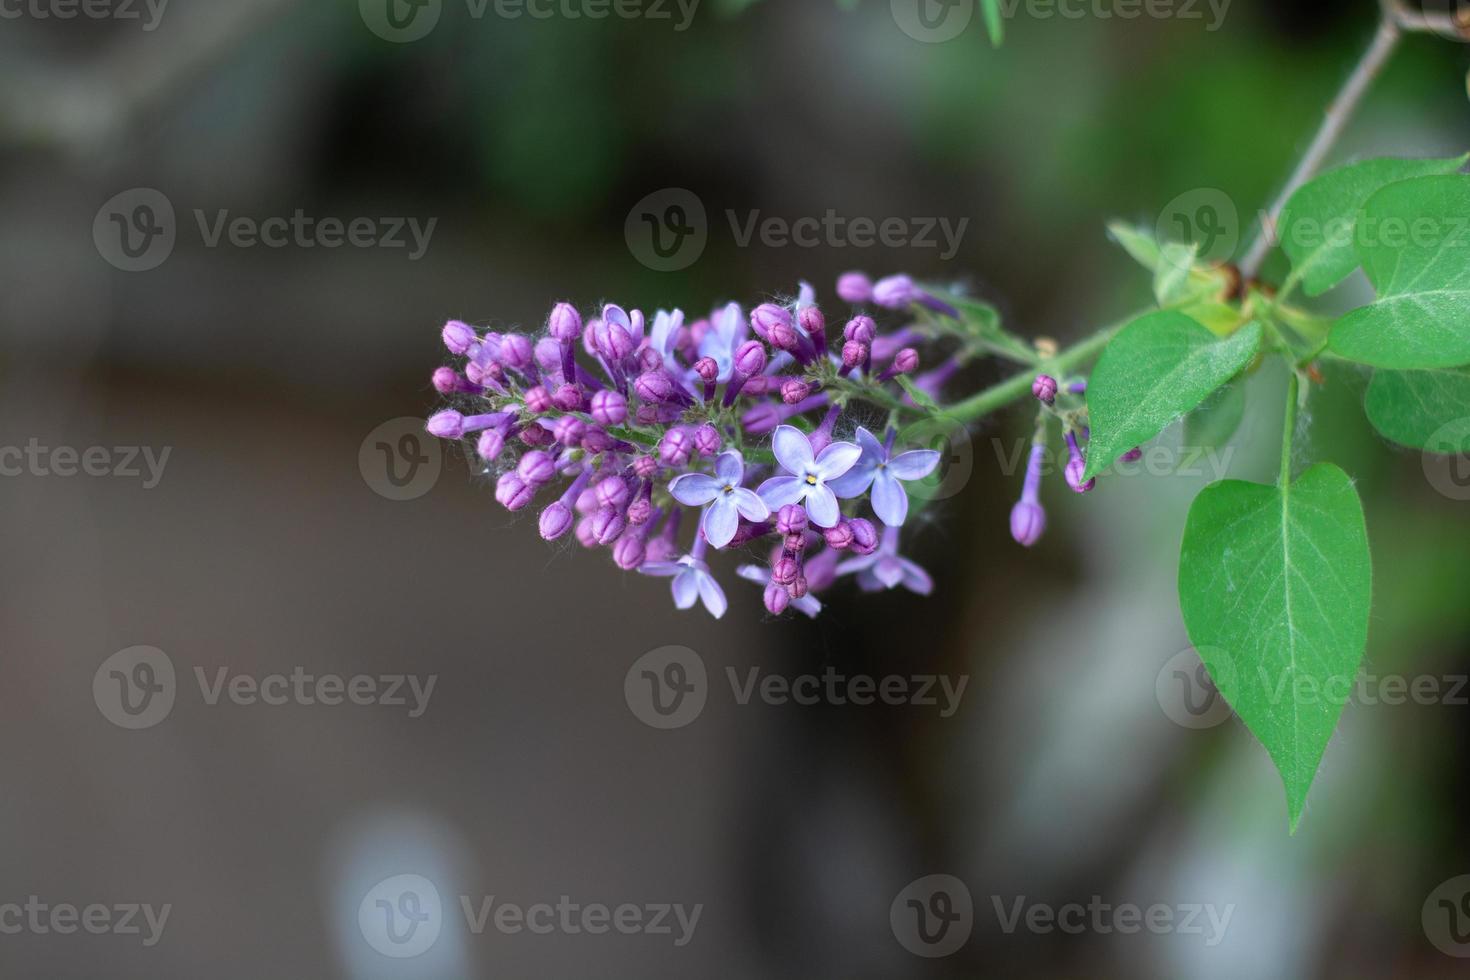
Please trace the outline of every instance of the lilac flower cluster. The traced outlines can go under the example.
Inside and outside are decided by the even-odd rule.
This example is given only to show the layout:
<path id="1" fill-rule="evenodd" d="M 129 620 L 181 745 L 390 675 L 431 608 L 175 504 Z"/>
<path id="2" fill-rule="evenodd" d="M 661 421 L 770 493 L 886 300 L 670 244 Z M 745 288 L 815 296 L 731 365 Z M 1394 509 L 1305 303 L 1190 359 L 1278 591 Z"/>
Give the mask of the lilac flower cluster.
<path id="1" fill-rule="evenodd" d="M 934 585 L 922 568 L 898 554 L 899 536 L 911 510 L 905 483 L 924 479 L 938 467 L 940 454 L 930 449 L 896 447 L 898 410 L 914 410 L 913 396 L 932 398 L 961 364 L 956 355 L 922 376 L 915 344 L 932 338 L 912 324 L 882 333 L 872 313 L 930 311 L 958 319 L 956 310 L 902 275 L 875 282 L 851 272 L 838 281 L 838 297 L 855 307 L 836 341 L 809 285 L 790 303 L 761 303 L 748 313 L 733 302 L 690 324 L 680 310 L 645 313 L 610 304 L 586 318 L 571 304 L 557 303 L 540 335 L 479 330 L 456 320 L 443 327 L 443 341 L 457 361 L 434 372 L 434 386 L 457 404 L 430 417 L 426 429 L 439 438 L 468 441 L 487 473 L 496 474 L 495 498 L 513 512 L 542 501 L 537 525 L 548 542 L 572 536 L 585 548 L 608 548 L 619 568 L 671 579 L 672 598 L 680 610 L 701 603 L 715 618 L 724 615 L 728 600 L 709 563 L 710 552 L 773 542 L 766 565 L 742 564 L 736 574 L 763 587 L 765 608 L 778 615 L 791 606 L 812 617 L 822 608 L 816 595 L 850 573 L 864 591 L 904 587 L 926 595 Z M 842 419 L 853 401 L 891 410 L 882 437 Z M 680 529 L 693 532 L 686 551 Z"/>

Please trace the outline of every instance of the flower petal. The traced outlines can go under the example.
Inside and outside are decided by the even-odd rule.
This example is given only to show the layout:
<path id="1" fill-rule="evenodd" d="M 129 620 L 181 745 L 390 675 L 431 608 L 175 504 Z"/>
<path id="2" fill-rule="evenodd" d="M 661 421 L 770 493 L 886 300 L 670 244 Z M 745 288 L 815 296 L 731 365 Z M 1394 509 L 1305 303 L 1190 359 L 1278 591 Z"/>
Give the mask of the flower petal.
<path id="1" fill-rule="evenodd" d="M 770 508 L 760 496 L 753 491 L 743 488 L 737 488 L 730 496 L 742 517 L 751 522 L 760 522 L 769 519 L 771 515 Z"/>
<path id="2" fill-rule="evenodd" d="M 722 589 L 712 576 L 706 573 L 701 572 L 697 574 L 698 591 L 706 609 L 716 620 L 723 616 L 727 608 L 727 600 Z"/>
<path id="3" fill-rule="evenodd" d="M 858 463 L 841 476 L 825 483 L 840 498 L 849 499 L 861 496 L 871 484 L 877 472 L 877 461 L 861 457 Z"/>
<path id="4" fill-rule="evenodd" d="M 705 511 L 701 524 L 709 544 L 718 549 L 724 548 L 733 538 L 739 526 L 739 514 L 734 500 L 728 495 L 721 494 Z"/>
<path id="5" fill-rule="evenodd" d="M 621 307 L 615 304 L 606 304 L 603 310 L 602 320 L 608 325 L 617 324 L 632 332 L 632 323 L 626 311 Z"/>
<path id="6" fill-rule="evenodd" d="M 638 567 L 637 571 L 641 574 L 657 577 L 677 576 L 685 570 L 685 566 L 677 562 L 646 562 Z"/>
<path id="7" fill-rule="evenodd" d="M 849 559 L 838 564 L 833 575 L 840 576 L 867 571 L 879 558 L 879 554 L 875 552 L 874 554 Z"/>
<path id="8" fill-rule="evenodd" d="M 687 506 L 702 506 L 709 503 L 717 497 L 723 484 L 715 478 L 705 474 L 693 473 L 681 475 L 672 480 L 668 488 L 671 495 L 681 503 Z"/>
<path id="9" fill-rule="evenodd" d="M 809 594 L 800 598 L 792 601 L 791 605 L 799 611 L 811 618 L 815 618 L 821 612 L 822 606 L 821 602 L 813 595 Z"/>
<path id="10" fill-rule="evenodd" d="M 887 555 L 881 559 L 874 566 L 872 570 L 874 577 L 890 590 L 904 580 L 905 573 L 902 560 L 892 555 Z"/>
<path id="11" fill-rule="evenodd" d="M 736 574 L 741 578 L 763 586 L 769 582 L 770 576 L 770 568 L 749 564 L 737 566 Z"/>
<path id="12" fill-rule="evenodd" d="M 800 477 L 814 468 L 814 460 L 809 437 L 791 425 L 780 425 L 774 431 L 772 438 L 772 450 L 778 461 L 785 470 Z"/>
<path id="13" fill-rule="evenodd" d="M 862 454 L 861 448 L 850 442 L 834 442 L 821 451 L 815 461 L 814 470 L 824 481 L 835 479 L 845 474 L 856 465 Z"/>
<path id="14" fill-rule="evenodd" d="M 938 466 L 941 460 L 941 453 L 933 450 L 913 450 L 901 454 L 889 460 L 888 469 L 900 480 L 910 481 L 922 479 L 930 475 Z"/>
<path id="15" fill-rule="evenodd" d="M 743 459 L 740 453 L 732 450 L 720 454 L 715 463 L 715 473 L 722 484 L 741 485 L 743 478 Z"/>
<path id="16" fill-rule="evenodd" d="M 887 467 L 878 471 L 872 487 L 871 504 L 874 512 L 887 527 L 899 527 L 905 522 L 909 505 L 907 495 L 902 485 Z"/>
<path id="17" fill-rule="evenodd" d="M 859 427 L 856 432 L 856 441 L 867 457 L 878 460 L 887 460 L 888 454 L 880 441 L 868 430 L 864 427 Z"/>
<path id="18" fill-rule="evenodd" d="M 805 496 L 810 488 L 803 481 L 791 476 L 783 476 L 770 479 L 761 484 L 757 491 L 758 495 L 772 511 L 786 505 L 797 503 Z"/>
<path id="19" fill-rule="evenodd" d="M 841 515 L 837 499 L 830 489 L 821 485 L 809 488 L 806 494 L 806 509 L 811 522 L 822 528 L 830 528 L 836 526 L 840 519 Z"/>
<path id="20" fill-rule="evenodd" d="M 699 580 L 701 573 L 694 569 L 684 568 L 681 573 L 674 578 L 672 584 L 672 593 L 676 607 L 681 610 L 686 610 L 692 607 L 699 597 Z"/>
<path id="21" fill-rule="evenodd" d="M 932 578 L 924 569 L 912 561 L 900 557 L 898 560 L 902 566 L 904 574 L 902 581 L 906 588 L 920 595 L 926 596 L 932 593 L 934 586 Z"/>

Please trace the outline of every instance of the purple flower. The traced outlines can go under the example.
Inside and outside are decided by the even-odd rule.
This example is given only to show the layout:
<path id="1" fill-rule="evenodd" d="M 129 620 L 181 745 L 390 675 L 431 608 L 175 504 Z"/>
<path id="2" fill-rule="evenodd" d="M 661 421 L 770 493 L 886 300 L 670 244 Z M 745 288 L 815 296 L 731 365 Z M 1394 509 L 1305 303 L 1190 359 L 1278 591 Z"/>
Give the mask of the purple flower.
<path id="1" fill-rule="evenodd" d="M 778 509 L 783 505 L 803 502 L 812 523 L 823 528 L 833 527 L 841 517 L 837 499 L 827 482 L 841 477 L 851 469 L 862 454 L 862 450 L 852 443 L 834 442 L 815 455 L 809 437 L 792 426 L 782 425 L 776 428 L 772 440 L 772 448 L 778 462 L 790 476 L 778 476 L 764 482 L 757 491 L 769 508 Z"/>
<path id="2" fill-rule="evenodd" d="M 710 326 L 699 343 L 698 355 L 712 359 L 717 367 L 716 381 L 720 383 L 729 381 L 734 367 L 735 350 L 744 342 L 748 334 L 741 308 L 737 303 L 731 303 L 712 316 Z"/>
<path id="3" fill-rule="evenodd" d="M 697 473 L 683 474 L 669 484 L 669 493 L 683 505 L 695 507 L 708 506 L 701 519 L 701 527 L 710 544 L 717 548 L 723 548 L 734 538 L 741 517 L 754 523 L 767 520 L 770 516 L 770 509 L 765 501 L 754 492 L 741 486 L 744 468 L 742 456 L 737 452 L 731 451 L 720 455 L 716 461 L 714 476 Z"/>
<path id="4" fill-rule="evenodd" d="M 646 562 L 637 569 L 642 574 L 658 577 L 672 577 L 671 589 L 676 607 L 681 610 L 692 608 L 696 601 L 702 601 L 708 612 L 717 619 L 721 618 L 727 609 L 727 601 L 722 589 L 710 573 L 708 565 L 700 558 L 691 553 L 673 562 Z M 696 544 L 696 552 L 701 549 Z"/>
<path id="5" fill-rule="evenodd" d="M 839 296 L 843 301 L 854 304 L 867 302 L 872 297 L 873 285 L 872 280 L 863 273 L 854 271 L 845 273 L 838 279 L 836 289 Z"/>
<path id="6" fill-rule="evenodd" d="M 879 442 L 871 432 L 860 426 L 856 435 L 862 455 L 848 472 L 830 483 L 830 490 L 840 498 L 855 498 L 872 487 L 871 501 L 874 512 L 889 527 L 901 526 L 906 518 L 909 505 L 907 495 L 900 481 L 914 481 L 928 476 L 939 465 L 941 454 L 933 450 L 914 450 L 890 457 L 890 449 Z"/>
<path id="7" fill-rule="evenodd" d="M 1041 539 L 1046 527 L 1046 515 L 1039 499 L 1039 491 L 1047 448 L 1042 441 L 1033 446 L 1029 460 L 1021 498 L 1011 511 L 1010 523 L 1013 539 L 1024 547 L 1032 547 Z"/>
<path id="8" fill-rule="evenodd" d="M 771 568 L 748 564 L 737 567 L 737 573 L 741 578 L 769 589 L 773 584 L 783 595 L 787 595 L 785 587 L 773 581 Z M 809 593 L 798 599 L 790 600 L 789 605 L 811 618 L 815 618 L 821 612 L 822 604 L 814 595 Z"/>
<path id="9" fill-rule="evenodd" d="M 871 555 L 848 560 L 838 565 L 836 571 L 837 576 L 856 572 L 859 587 L 864 591 L 876 591 L 893 588 L 901 584 L 912 592 L 928 596 L 933 590 L 934 584 L 932 579 L 924 569 L 912 561 L 898 554 L 898 528 L 890 526 L 885 531 L 880 545 Z"/>

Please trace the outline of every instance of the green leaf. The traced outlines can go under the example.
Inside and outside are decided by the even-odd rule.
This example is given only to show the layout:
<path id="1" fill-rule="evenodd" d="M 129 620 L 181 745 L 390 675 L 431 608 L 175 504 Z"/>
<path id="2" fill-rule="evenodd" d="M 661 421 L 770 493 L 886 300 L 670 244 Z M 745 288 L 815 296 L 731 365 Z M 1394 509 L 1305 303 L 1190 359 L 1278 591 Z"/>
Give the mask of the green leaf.
<path id="1" fill-rule="evenodd" d="M 1161 248 L 1161 260 L 1156 270 L 1153 286 L 1156 300 L 1160 306 L 1169 306 L 1184 300 L 1190 296 L 1190 275 L 1200 247 L 1196 244 L 1168 243 Z"/>
<path id="2" fill-rule="evenodd" d="M 932 397 L 916 385 L 908 375 L 900 375 L 895 379 L 917 406 L 932 411 L 937 411 L 939 407 Z"/>
<path id="3" fill-rule="evenodd" d="M 1447 455 L 1470 453 L 1470 370 L 1384 371 L 1375 372 L 1366 394 L 1365 409 L 1370 422 L 1385 437 L 1401 445 Z"/>
<path id="4" fill-rule="evenodd" d="M 1115 220 L 1107 226 L 1109 236 L 1143 267 L 1151 272 L 1157 272 L 1161 261 L 1161 248 L 1152 233 L 1142 228 L 1137 228 Z"/>
<path id="5" fill-rule="evenodd" d="M 1004 38 L 1004 24 L 1002 15 L 1001 0 L 982 0 L 982 5 L 986 27 L 993 46 L 997 48 L 1001 46 Z"/>
<path id="6" fill-rule="evenodd" d="M 1179 591 L 1185 627 L 1222 696 L 1267 750 L 1283 778 L 1293 834 L 1319 764 L 1355 681 L 1366 642 L 1372 583 L 1371 558 L 1361 503 L 1349 477 L 1335 465 L 1320 463 L 1286 488 L 1231 480 L 1210 485 L 1194 500 L 1187 521 L 1180 558 Z"/>
<path id="7" fill-rule="evenodd" d="M 1093 478 L 1125 452 L 1155 437 L 1173 421 L 1198 406 L 1204 399 L 1243 370 L 1261 348 L 1262 332 L 1260 324 L 1252 322 L 1227 339 L 1218 339 L 1206 328 L 1181 312 L 1161 311 L 1145 315 L 1124 328 L 1105 349 L 1089 381 L 1087 394 L 1091 431 L 1085 480 Z"/>
<path id="8" fill-rule="evenodd" d="M 1305 184 L 1291 197 L 1284 209 L 1279 229 L 1282 244 L 1307 295 L 1317 296 L 1336 286 L 1359 266 L 1359 257 L 1354 245 L 1359 214 L 1373 194 L 1386 185 L 1419 177 L 1458 172 L 1470 156 L 1446 160 L 1375 159 L 1334 169 Z"/>
<path id="9" fill-rule="evenodd" d="M 1378 367 L 1405 369 L 1452 367 L 1470 364 L 1470 175 L 1429 176 L 1389 185 L 1370 197 L 1359 223 L 1358 250 L 1366 272 L 1378 291 L 1378 301 L 1342 317 L 1333 329 L 1329 344 L 1341 356 Z"/>
<path id="10" fill-rule="evenodd" d="M 1212 394 L 1196 409 L 1185 418 L 1183 441 L 1184 447 L 1200 449 L 1212 449 L 1226 445 L 1234 435 L 1243 419 L 1246 405 L 1245 384 L 1237 382 L 1225 385 Z"/>

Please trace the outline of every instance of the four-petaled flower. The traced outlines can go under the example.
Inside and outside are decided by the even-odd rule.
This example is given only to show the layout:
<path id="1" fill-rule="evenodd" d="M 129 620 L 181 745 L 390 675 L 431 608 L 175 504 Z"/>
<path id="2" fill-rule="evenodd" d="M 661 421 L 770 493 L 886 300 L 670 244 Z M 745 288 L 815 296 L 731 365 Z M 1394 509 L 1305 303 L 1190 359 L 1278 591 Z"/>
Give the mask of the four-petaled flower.
<path id="1" fill-rule="evenodd" d="M 691 555 L 686 555 L 676 561 L 670 562 L 646 562 L 637 569 L 642 574 L 660 577 L 672 577 L 671 589 L 676 607 L 681 610 L 688 610 L 698 601 L 702 601 L 708 612 L 717 619 L 722 617 L 727 608 L 727 601 L 723 590 L 710 573 L 706 562 Z"/>
<path id="2" fill-rule="evenodd" d="M 876 591 L 893 588 L 901 584 L 911 591 L 921 595 L 930 595 L 934 586 L 932 578 L 922 567 L 898 554 L 898 529 L 891 526 L 885 529 L 879 548 L 870 555 L 844 561 L 835 569 L 838 576 L 856 572 L 858 585 L 864 591 Z"/>
<path id="3" fill-rule="evenodd" d="M 876 514 L 888 527 L 898 527 L 904 523 L 908 510 L 908 497 L 900 481 L 915 481 L 927 476 L 939 465 L 941 454 L 933 450 L 912 450 L 892 457 L 890 448 L 885 446 L 868 430 L 860 427 L 855 435 L 861 448 L 861 456 L 848 472 L 829 483 L 829 488 L 840 498 L 858 497 L 871 486 L 871 505 Z"/>
<path id="4" fill-rule="evenodd" d="M 717 383 L 724 383 L 730 381 L 734 364 L 734 352 L 747 337 L 748 333 L 740 305 L 732 302 L 711 317 L 709 328 L 700 341 L 698 352 L 700 356 L 711 357 L 716 363 L 718 368 Z"/>
<path id="5" fill-rule="evenodd" d="M 737 451 L 722 453 L 716 460 L 714 476 L 698 473 L 685 474 L 675 478 L 669 485 L 669 493 L 682 504 L 695 507 L 709 505 L 701 517 L 701 527 L 710 544 L 717 548 L 724 548 L 735 536 L 741 516 L 752 522 L 766 521 L 770 515 L 769 506 L 754 492 L 741 486 L 744 474 L 743 459 Z"/>
<path id="6" fill-rule="evenodd" d="M 803 502 L 811 522 L 821 528 L 835 527 L 841 516 L 837 498 L 827 484 L 848 472 L 861 456 L 862 450 L 852 443 L 834 442 L 814 455 L 808 436 L 792 426 L 782 425 L 775 429 L 772 439 L 772 449 L 779 464 L 791 476 L 778 476 L 764 482 L 756 491 L 770 509 L 776 510 L 785 505 Z"/>

